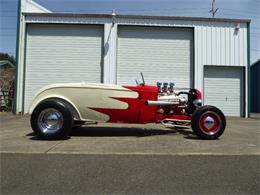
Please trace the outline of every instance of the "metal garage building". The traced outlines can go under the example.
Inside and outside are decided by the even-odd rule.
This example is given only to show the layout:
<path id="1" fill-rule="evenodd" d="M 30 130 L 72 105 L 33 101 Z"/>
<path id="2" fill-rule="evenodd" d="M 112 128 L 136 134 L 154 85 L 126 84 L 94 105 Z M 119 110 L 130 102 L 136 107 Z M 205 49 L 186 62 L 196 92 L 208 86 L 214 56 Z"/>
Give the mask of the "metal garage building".
<path id="1" fill-rule="evenodd" d="M 260 59 L 257 60 L 257 61 L 253 63 L 250 67 L 250 75 L 251 93 L 251 112 L 256 113 L 260 113 L 260 101 L 259 103 L 260 95 L 260 76 L 259 78 L 260 72 Z"/>
<path id="2" fill-rule="evenodd" d="M 195 87 L 201 90 L 204 96 L 204 104 L 210 104 L 220 107 L 227 116 L 248 116 L 248 94 L 249 40 L 249 28 L 250 20 L 210 18 L 153 16 L 113 15 L 56 13 L 51 13 L 35 4 L 22 7 L 20 19 L 18 54 L 18 63 L 15 113 L 26 113 L 33 97 L 40 88 L 48 84 L 63 82 L 95 82 L 119 84 L 135 84 L 135 79 L 140 72 L 144 73 L 147 83 L 154 84 L 157 80 L 174 81 L 177 87 Z"/>

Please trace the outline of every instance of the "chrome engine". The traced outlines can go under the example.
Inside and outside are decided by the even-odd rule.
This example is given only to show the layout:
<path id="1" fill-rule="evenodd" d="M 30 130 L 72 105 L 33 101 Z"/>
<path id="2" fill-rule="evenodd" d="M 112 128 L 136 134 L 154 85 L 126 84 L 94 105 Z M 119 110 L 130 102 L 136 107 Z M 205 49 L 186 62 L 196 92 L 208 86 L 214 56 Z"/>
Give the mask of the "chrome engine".
<path id="1" fill-rule="evenodd" d="M 179 91 L 174 88 L 175 84 L 172 82 L 169 83 L 165 82 L 163 83 L 157 82 L 158 94 L 158 101 L 165 101 L 173 103 L 171 104 L 179 105 L 183 105 L 188 102 L 188 97 L 185 95 L 179 95 L 180 91 Z"/>
<path id="2" fill-rule="evenodd" d="M 157 105 L 158 107 L 158 111 L 159 113 L 168 114 L 173 114 L 177 112 L 183 114 L 192 114 L 197 108 L 201 106 L 202 102 L 201 97 L 201 92 L 196 89 L 190 89 L 177 90 L 174 88 L 175 84 L 171 82 L 170 83 L 166 82 L 160 83 L 162 82 L 157 82 L 158 94 L 158 100 L 156 101 L 147 101 L 147 105 Z"/>

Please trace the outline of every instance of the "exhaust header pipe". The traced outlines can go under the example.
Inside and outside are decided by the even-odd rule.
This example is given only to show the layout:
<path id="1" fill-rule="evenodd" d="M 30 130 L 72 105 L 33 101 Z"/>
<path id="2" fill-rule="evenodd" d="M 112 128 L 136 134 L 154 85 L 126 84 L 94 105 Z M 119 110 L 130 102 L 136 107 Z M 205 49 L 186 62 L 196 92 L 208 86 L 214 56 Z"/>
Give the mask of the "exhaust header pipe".
<path id="1" fill-rule="evenodd" d="M 159 106 L 170 105 L 175 105 L 179 103 L 175 102 L 163 101 L 156 101 L 148 100 L 147 102 L 146 100 L 146 105 L 151 106 L 155 106 L 155 105 Z"/>

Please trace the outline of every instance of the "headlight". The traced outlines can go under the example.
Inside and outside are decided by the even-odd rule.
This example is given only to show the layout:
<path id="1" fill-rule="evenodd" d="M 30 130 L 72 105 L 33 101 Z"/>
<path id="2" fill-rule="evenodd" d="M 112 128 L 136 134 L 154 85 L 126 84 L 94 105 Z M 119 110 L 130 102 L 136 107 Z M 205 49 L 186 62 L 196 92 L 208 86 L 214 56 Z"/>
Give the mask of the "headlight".
<path id="1" fill-rule="evenodd" d="M 193 104 L 197 107 L 203 106 L 202 105 L 202 99 L 197 99 L 193 101 Z"/>

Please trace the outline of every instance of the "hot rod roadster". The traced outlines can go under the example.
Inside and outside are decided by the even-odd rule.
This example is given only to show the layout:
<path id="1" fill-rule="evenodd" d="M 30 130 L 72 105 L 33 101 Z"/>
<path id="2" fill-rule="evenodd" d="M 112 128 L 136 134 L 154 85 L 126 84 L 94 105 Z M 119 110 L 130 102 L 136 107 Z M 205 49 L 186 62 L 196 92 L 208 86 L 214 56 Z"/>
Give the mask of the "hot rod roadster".
<path id="1" fill-rule="evenodd" d="M 67 136 L 72 128 L 80 126 L 89 121 L 95 122 L 124 123 L 134 123 L 141 124 L 158 122 L 178 128 L 188 127 L 191 126 L 195 134 L 202 139 L 215 139 L 222 135 L 226 126 L 226 120 L 224 115 L 221 110 L 213 106 L 202 106 L 202 95 L 200 91 L 196 89 L 182 90 L 176 90 L 173 83 L 162 83 L 158 82 L 157 85 L 146 85 L 143 78 L 143 82 L 134 86 L 102 84 L 80 83 L 56 84 L 50 85 L 43 88 L 35 95 L 31 104 L 29 111 L 31 115 L 31 126 L 36 135 L 42 139 L 61 139 Z"/>

